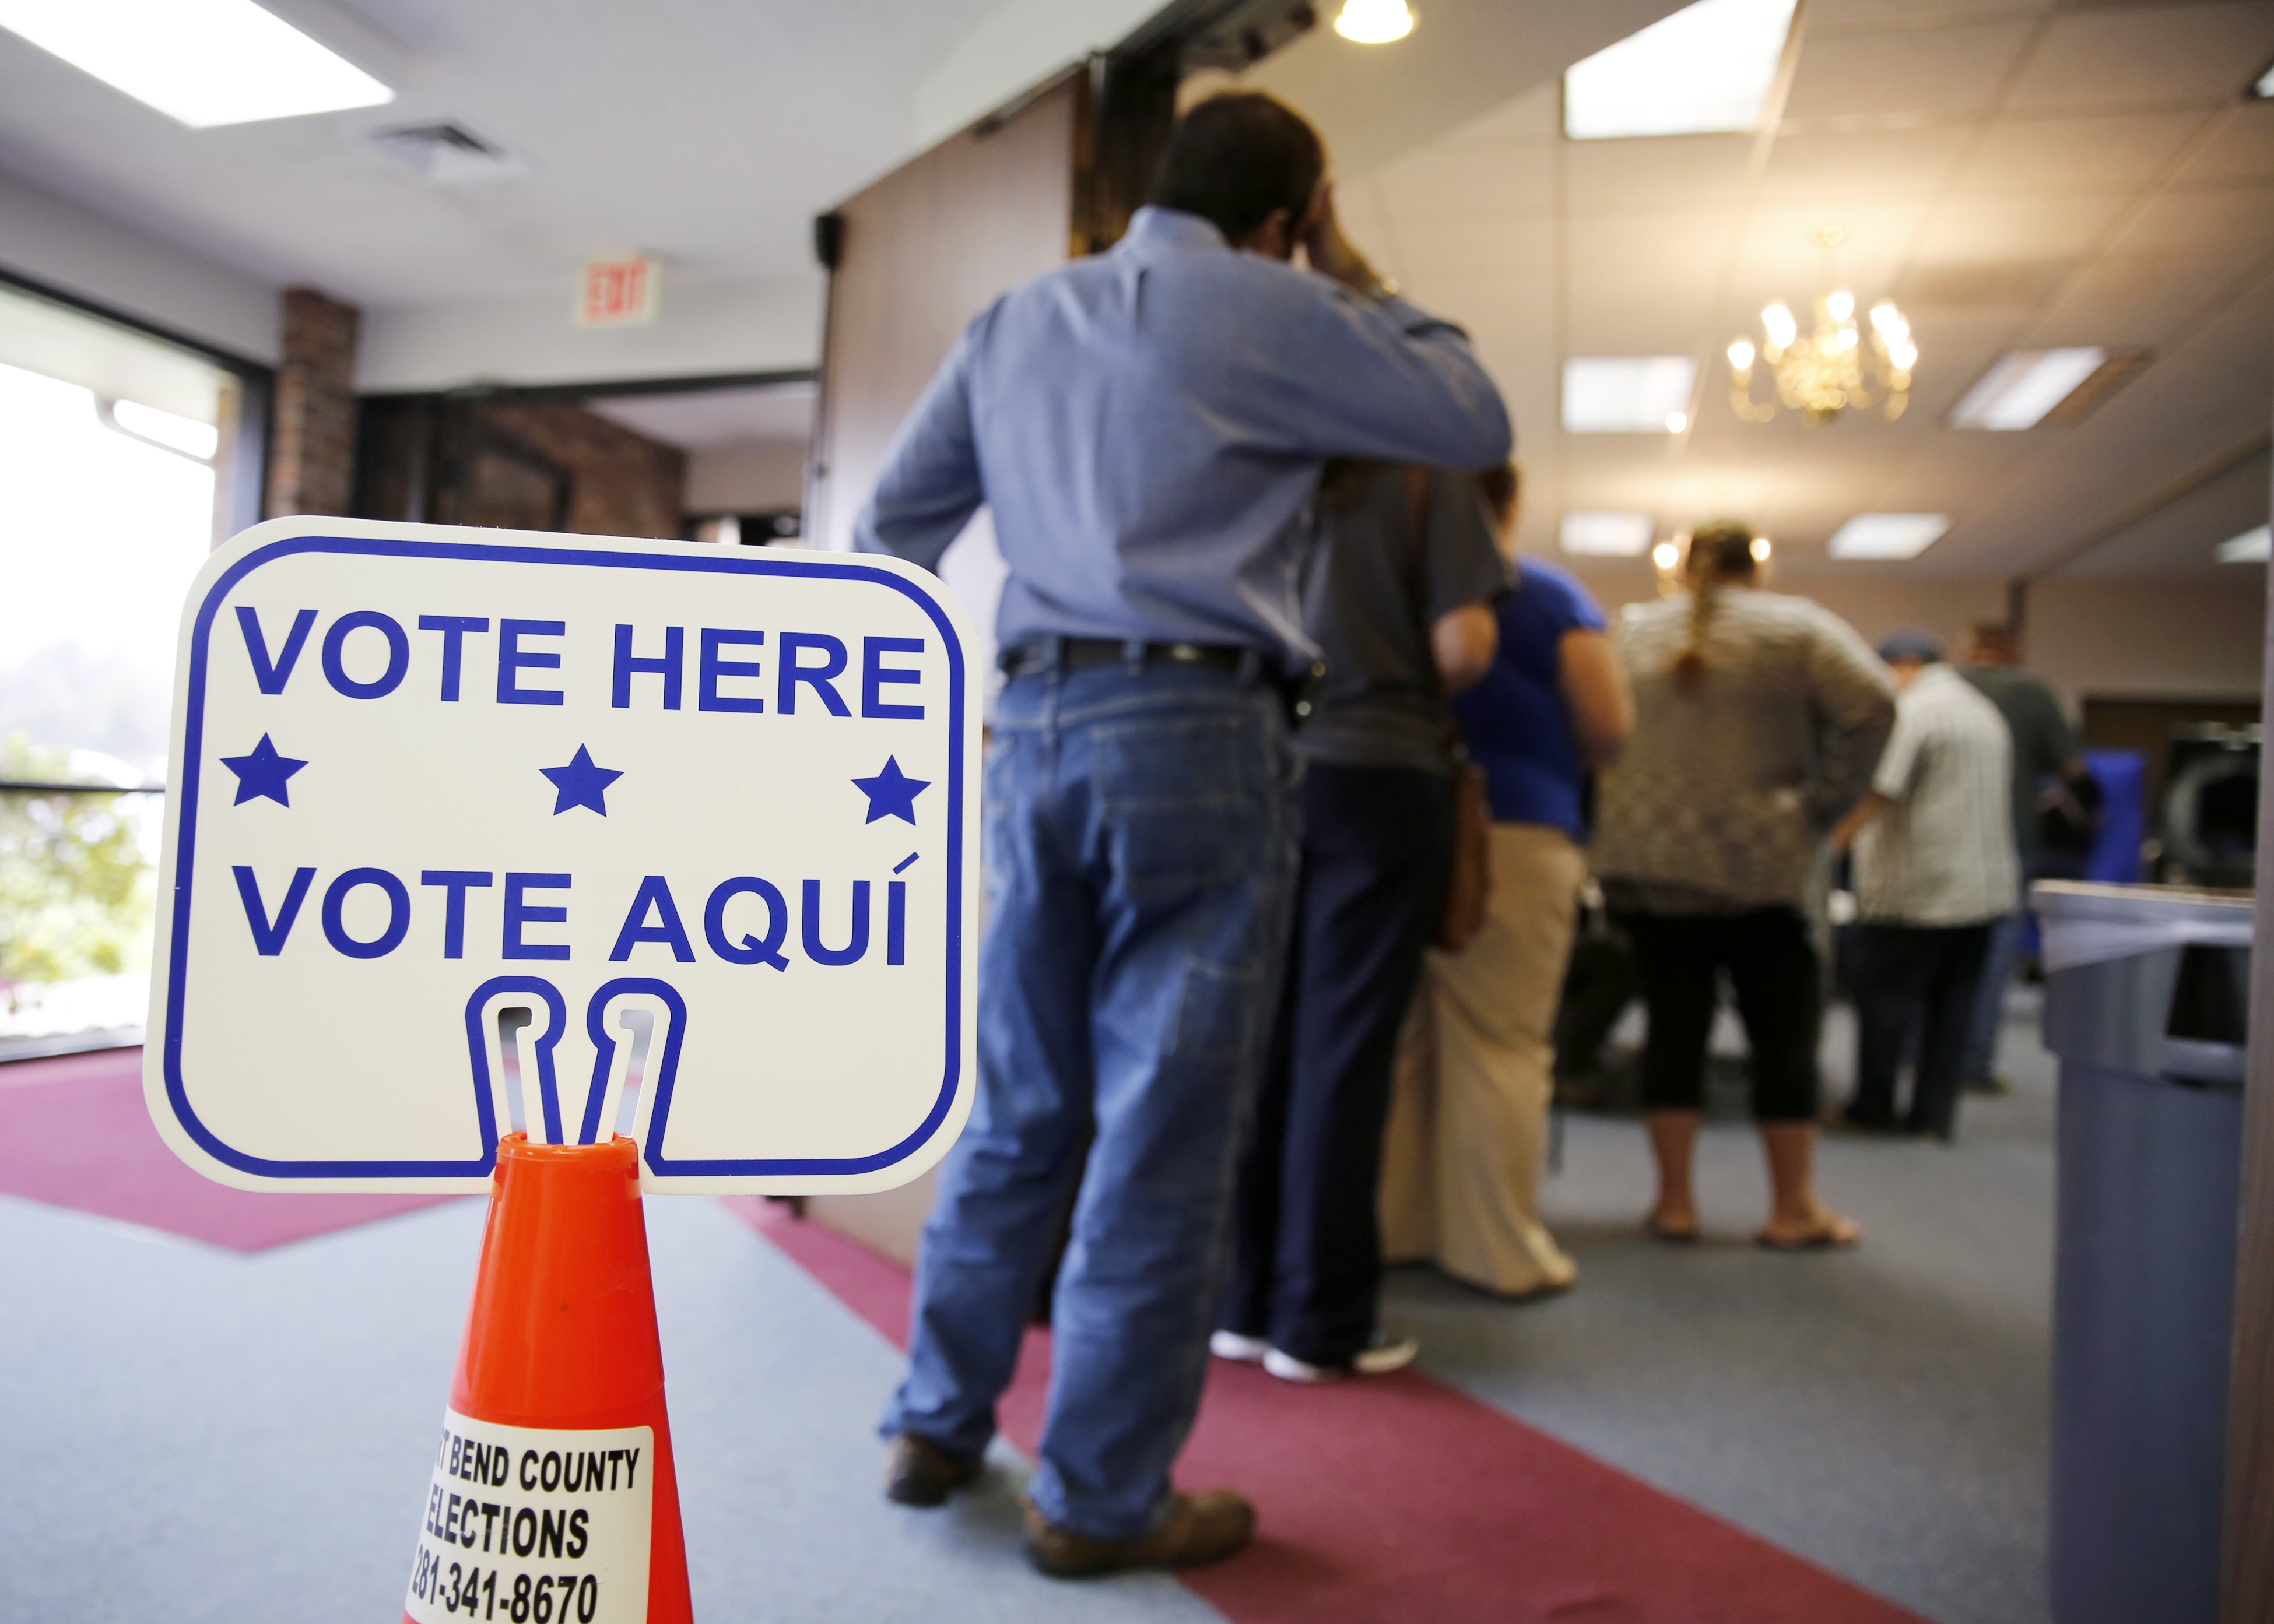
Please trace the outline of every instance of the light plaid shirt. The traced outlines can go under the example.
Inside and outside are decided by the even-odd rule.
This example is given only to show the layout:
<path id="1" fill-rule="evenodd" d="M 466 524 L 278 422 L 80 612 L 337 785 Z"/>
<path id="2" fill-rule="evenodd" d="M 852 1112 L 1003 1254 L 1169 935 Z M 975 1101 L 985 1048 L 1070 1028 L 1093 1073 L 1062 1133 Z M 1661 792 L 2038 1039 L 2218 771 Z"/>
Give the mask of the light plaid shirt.
<path id="1" fill-rule="evenodd" d="M 1948 665 L 1926 665 L 1898 699 L 1895 725 L 1874 775 L 1873 789 L 1892 802 L 1862 831 L 1854 851 L 1859 914 L 1873 921 L 1922 926 L 1960 926 L 1983 922 L 2012 913 L 2017 906 L 2018 875 L 2010 813 L 2010 736 L 1999 710 Z"/>

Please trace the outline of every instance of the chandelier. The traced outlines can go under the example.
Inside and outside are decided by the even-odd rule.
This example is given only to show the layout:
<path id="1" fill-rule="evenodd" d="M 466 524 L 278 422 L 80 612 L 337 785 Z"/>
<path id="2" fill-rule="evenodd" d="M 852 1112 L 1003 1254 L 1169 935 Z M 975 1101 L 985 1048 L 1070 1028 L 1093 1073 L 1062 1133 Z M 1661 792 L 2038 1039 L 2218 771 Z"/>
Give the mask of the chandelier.
<path id="1" fill-rule="evenodd" d="M 1856 299 L 1851 291 L 1835 287 L 1815 301 L 1812 328 L 1803 336 L 1793 311 L 1781 299 L 1763 309 L 1760 344 L 1741 335 L 1726 351 L 1731 370 L 1730 403 L 1738 417 L 1765 423 L 1783 409 L 1804 412 L 1811 422 L 1828 423 L 1848 410 L 1879 407 L 1887 421 L 1899 417 L 1905 408 L 1918 355 L 1907 320 L 1892 301 L 1881 300 L 1868 311 L 1868 335 L 1856 319 Z M 1813 239 L 1829 253 L 1845 237 L 1839 227 L 1826 227 Z M 1767 393 L 1757 400 L 1754 388 L 1757 357 L 1767 369 Z"/>

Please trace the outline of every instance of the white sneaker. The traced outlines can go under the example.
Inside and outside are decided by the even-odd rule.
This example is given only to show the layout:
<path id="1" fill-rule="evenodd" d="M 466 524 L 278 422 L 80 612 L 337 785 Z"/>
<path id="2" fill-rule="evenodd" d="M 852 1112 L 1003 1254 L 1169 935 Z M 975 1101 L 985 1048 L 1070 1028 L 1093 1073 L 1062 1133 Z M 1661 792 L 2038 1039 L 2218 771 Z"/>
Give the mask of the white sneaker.
<path id="1" fill-rule="evenodd" d="M 1348 1368 L 1311 1365 L 1273 1347 L 1261 1356 L 1265 1372 L 1283 1380 L 1312 1385 L 1332 1382 L 1352 1375 L 1374 1375 L 1389 1373 L 1406 1367 L 1415 1360 L 1421 1348 L 1418 1339 L 1408 1335 L 1392 1336 L 1377 1328 L 1367 1347 L 1356 1355 Z"/>
<path id="2" fill-rule="evenodd" d="M 1267 1360 L 1270 1351 L 1267 1339 L 1248 1336 L 1224 1329 L 1219 1329 L 1212 1333 L 1209 1343 L 1210 1351 L 1216 1357 L 1231 1362 L 1251 1364 Z"/>

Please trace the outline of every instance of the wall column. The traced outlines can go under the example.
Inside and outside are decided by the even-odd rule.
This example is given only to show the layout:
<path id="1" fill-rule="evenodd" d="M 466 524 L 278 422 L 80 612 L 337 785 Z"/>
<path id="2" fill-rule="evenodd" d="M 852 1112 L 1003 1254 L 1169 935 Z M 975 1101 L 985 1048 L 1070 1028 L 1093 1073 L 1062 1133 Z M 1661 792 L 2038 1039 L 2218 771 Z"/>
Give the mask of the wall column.
<path id="1" fill-rule="evenodd" d="M 353 388 L 360 312 L 313 289 L 296 287 L 283 294 L 282 357 L 276 373 L 273 427 L 265 509 L 269 516 L 295 514 L 344 515 L 351 512 L 357 410 Z"/>

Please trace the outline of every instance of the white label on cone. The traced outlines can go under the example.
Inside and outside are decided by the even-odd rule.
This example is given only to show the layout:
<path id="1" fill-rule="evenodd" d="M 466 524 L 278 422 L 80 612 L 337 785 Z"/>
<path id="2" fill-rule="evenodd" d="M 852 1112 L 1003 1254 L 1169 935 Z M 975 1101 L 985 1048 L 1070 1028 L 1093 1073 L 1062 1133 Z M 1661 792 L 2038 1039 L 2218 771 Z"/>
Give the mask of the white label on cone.
<path id="1" fill-rule="evenodd" d="M 512 1624 L 642 1624 L 647 1615 L 654 1454 L 652 1428 L 639 1427 L 590 1431 L 534 1430 L 474 1420 L 450 1410 L 434 1467 L 405 1605 L 406 1614 L 421 1624 L 473 1619 Z"/>

